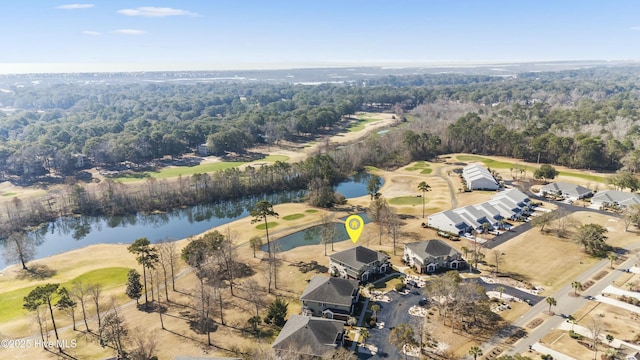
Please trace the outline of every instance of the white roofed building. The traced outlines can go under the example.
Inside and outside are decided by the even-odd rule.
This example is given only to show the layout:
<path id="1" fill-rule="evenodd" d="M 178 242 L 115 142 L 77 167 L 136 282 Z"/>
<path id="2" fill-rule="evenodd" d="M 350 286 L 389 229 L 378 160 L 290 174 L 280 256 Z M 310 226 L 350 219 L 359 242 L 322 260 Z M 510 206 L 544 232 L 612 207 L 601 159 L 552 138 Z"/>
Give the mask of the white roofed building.
<path id="1" fill-rule="evenodd" d="M 588 188 L 573 184 L 569 183 L 561 182 L 554 182 L 541 187 L 540 191 L 543 195 L 546 194 L 551 194 L 564 197 L 564 198 L 574 200 L 578 200 L 592 195 L 592 191 Z"/>
<path id="2" fill-rule="evenodd" d="M 489 224 L 489 230 L 496 228 L 504 219 L 516 219 L 524 214 L 530 213 L 530 200 L 527 195 L 516 189 L 511 189 L 497 193 L 493 196 L 491 200 L 477 205 L 472 205 L 445 211 L 433 214 L 428 217 L 428 225 L 433 228 L 450 233 L 460 235 L 466 233 L 470 233 L 474 230 L 479 231 L 483 230 L 484 223 Z"/>
<path id="3" fill-rule="evenodd" d="M 476 164 L 472 164 L 463 168 L 462 176 L 466 183 L 467 190 L 498 190 L 500 187 L 498 183 L 490 172 L 485 168 L 481 166 Z"/>
<path id="4" fill-rule="evenodd" d="M 592 198 L 591 202 L 593 206 L 601 207 L 602 206 L 614 206 L 627 207 L 633 205 L 640 204 L 640 198 L 637 194 L 625 192 L 614 190 L 607 190 L 596 193 Z"/>

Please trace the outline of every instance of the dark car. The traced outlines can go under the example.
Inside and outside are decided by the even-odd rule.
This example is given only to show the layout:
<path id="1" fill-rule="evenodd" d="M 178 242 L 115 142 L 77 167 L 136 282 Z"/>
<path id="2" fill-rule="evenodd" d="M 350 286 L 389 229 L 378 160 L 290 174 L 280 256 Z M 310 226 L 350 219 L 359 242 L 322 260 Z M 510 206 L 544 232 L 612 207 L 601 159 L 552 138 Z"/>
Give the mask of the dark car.
<path id="1" fill-rule="evenodd" d="M 428 302 L 426 298 L 423 297 L 418 303 L 418 305 L 423 306 L 427 305 Z"/>

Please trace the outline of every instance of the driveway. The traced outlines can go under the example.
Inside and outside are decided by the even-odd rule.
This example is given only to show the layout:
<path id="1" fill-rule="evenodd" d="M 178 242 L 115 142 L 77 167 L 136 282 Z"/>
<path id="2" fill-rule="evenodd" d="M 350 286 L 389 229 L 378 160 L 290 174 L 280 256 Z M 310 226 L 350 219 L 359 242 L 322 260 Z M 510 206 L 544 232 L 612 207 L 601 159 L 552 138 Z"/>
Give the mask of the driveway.
<path id="1" fill-rule="evenodd" d="M 518 289 L 514 287 L 502 284 L 496 283 L 487 283 L 480 279 L 474 278 L 469 279 L 465 279 L 465 281 L 474 281 L 485 288 L 486 291 L 498 291 L 496 290 L 498 287 L 502 287 L 505 289 L 504 294 L 506 294 L 519 298 L 524 301 L 528 300 L 531 305 L 535 305 L 545 299 L 544 297 L 538 296 Z"/>

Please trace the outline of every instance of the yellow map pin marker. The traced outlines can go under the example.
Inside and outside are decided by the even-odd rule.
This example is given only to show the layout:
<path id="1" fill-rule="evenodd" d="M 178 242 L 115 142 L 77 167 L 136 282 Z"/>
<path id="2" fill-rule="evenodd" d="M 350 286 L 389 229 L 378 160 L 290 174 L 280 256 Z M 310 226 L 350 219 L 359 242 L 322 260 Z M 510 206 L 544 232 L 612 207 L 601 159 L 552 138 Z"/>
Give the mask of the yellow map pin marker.
<path id="1" fill-rule="evenodd" d="M 364 226 L 364 221 L 360 216 L 356 215 L 351 215 L 346 219 L 345 226 L 348 234 L 352 242 L 355 244 L 358 240 L 363 230 Z"/>

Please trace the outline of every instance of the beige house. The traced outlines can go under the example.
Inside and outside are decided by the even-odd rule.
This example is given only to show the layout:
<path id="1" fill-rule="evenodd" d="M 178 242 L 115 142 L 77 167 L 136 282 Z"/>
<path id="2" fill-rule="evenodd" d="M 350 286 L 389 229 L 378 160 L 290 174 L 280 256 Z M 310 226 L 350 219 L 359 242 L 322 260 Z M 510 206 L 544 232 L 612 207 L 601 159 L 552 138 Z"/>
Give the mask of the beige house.
<path id="1" fill-rule="evenodd" d="M 462 257 L 461 253 L 454 248 L 450 246 L 442 240 L 435 239 L 430 240 L 405 244 L 403 259 L 409 266 L 415 267 L 416 271 L 423 273 L 432 273 L 437 271 L 462 269 L 466 267 L 466 263 Z"/>
<path id="2" fill-rule="evenodd" d="M 390 257 L 383 253 L 366 248 L 362 246 L 358 246 L 330 255 L 329 270 L 332 275 L 350 279 L 355 279 L 365 283 L 373 276 L 380 274 L 384 274 L 390 266 Z"/>
<path id="3" fill-rule="evenodd" d="M 303 292 L 300 298 L 302 303 L 302 315 L 321 317 L 338 320 L 347 321 L 353 313 L 355 304 L 359 298 L 359 282 L 356 280 L 346 279 L 316 275 L 310 281 L 307 287 Z"/>

